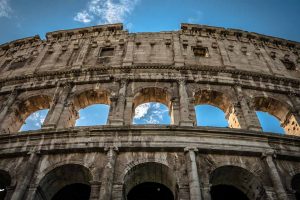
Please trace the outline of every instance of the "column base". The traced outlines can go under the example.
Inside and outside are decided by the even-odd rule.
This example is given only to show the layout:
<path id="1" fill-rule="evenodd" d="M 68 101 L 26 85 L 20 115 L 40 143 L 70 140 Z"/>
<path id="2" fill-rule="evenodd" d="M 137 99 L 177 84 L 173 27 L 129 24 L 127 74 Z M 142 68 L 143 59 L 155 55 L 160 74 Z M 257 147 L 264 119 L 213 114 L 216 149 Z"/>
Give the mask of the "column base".
<path id="1" fill-rule="evenodd" d="M 110 120 L 109 123 L 109 125 L 116 126 L 123 126 L 124 124 L 124 120 L 120 119 L 113 119 L 115 120 Z"/>
<path id="2" fill-rule="evenodd" d="M 56 127 L 56 125 L 54 124 L 46 124 L 48 125 L 43 125 L 41 129 L 44 130 L 55 129 Z"/>

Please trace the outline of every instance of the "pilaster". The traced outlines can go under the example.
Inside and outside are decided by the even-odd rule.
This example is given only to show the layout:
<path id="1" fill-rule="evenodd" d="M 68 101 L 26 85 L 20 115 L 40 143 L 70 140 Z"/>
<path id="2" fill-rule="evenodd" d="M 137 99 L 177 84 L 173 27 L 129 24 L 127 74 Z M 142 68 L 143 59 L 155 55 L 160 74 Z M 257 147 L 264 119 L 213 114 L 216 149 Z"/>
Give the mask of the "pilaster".
<path id="1" fill-rule="evenodd" d="M 112 196 L 113 181 L 114 177 L 115 165 L 117 156 L 118 148 L 113 146 L 105 148 L 106 152 L 107 150 L 107 163 L 103 171 L 102 182 L 100 191 L 99 200 L 111 200 Z"/>
<path id="2" fill-rule="evenodd" d="M 25 196 L 26 192 L 31 180 L 37 165 L 39 161 L 40 155 L 39 157 L 39 152 L 33 151 L 34 152 L 29 152 L 29 158 L 26 163 L 19 176 L 20 178 L 17 184 L 13 194 L 11 200 L 21 200 L 25 199 Z"/>
<path id="3" fill-rule="evenodd" d="M 274 189 L 274 190 L 276 193 L 278 200 L 288 200 L 287 194 L 284 188 L 283 184 L 276 166 L 274 160 L 276 157 L 276 155 L 274 151 L 272 150 L 268 151 L 267 151 L 262 154 L 262 158 L 264 159 L 266 164 L 268 168 L 269 175 L 271 179 Z"/>
<path id="4" fill-rule="evenodd" d="M 14 92 L 13 90 L 7 99 L 2 106 L 0 112 L 0 124 L 2 128 L 2 123 L 6 117 L 6 116 L 8 113 L 9 109 L 15 101 L 18 95 L 18 92 L 14 90 Z"/>
<path id="5" fill-rule="evenodd" d="M 186 81 L 182 79 L 178 81 L 179 88 L 180 104 L 179 108 L 180 110 L 180 120 L 179 125 L 182 126 L 193 126 L 194 124 L 194 123 L 189 117 L 189 100 L 188 95 L 186 89 Z"/>
<path id="6" fill-rule="evenodd" d="M 190 200 L 202 200 L 201 190 L 200 188 L 199 177 L 197 169 L 196 156 L 196 152 L 198 152 L 198 149 L 193 147 L 187 147 L 184 149 L 186 158 L 186 163 L 188 174 L 189 183 L 190 193 Z"/>

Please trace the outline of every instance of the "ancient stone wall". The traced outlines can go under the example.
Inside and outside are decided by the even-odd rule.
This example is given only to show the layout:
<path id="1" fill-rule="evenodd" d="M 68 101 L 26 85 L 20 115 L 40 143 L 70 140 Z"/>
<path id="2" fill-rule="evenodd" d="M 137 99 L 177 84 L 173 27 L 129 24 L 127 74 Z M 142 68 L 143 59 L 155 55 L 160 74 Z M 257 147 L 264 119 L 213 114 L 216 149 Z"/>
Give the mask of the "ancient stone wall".
<path id="1" fill-rule="evenodd" d="M 114 200 L 127 200 L 131 190 L 140 184 L 149 182 L 163 185 L 168 188 L 175 200 L 215 200 L 214 191 L 221 185 L 231 186 L 239 190 L 250 200 L 299 199 L 300 189 L 300 126 L 300 43 L 238 30 L 188 24 L 182 24 L 181 30 L 155 33 L 129 33 L 123 29 L 122 24 L 115 24 L 60 31 L 48 33 L 45 41 L 36 36 L 13 41 L 0 46 L 0 187 L 5 189 L 0 198 L 18 200 L 51 200 L 66 186 L 76 184 L 89 186 L 89 199 Z M 149 102 L 160 102 L 170 109 L 171 125 L 133 125 L 134 110 L 137 106 Z M 195 105 L 208 104 L 218 107 L 224 112 L 229 123 L 229 128 L 201 127 L 196 125 Z M 75 122 L 79 115 L 79 110 L 93 104 L 108 104 L 110 108 L 107 125 L 84 127 L 75 127 Z M 263 132 L 255 111 L 268 112 L 278 118 L 285 131 L 284 135 Z M 41 109 L 50 109 L 40 131 L 18 132 L 27 117 L 32 113 Z"/>

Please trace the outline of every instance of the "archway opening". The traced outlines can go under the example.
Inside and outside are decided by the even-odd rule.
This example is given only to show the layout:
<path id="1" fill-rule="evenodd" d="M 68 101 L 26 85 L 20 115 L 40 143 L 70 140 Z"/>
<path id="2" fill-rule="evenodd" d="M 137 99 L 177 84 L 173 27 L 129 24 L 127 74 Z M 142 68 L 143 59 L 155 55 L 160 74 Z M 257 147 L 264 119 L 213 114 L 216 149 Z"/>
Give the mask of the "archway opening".
<path id="1" fill-rule="evenodd" d="M 34 112 L 27 117 L 24 123 L 20 129 L 19 131 L 21 132 L 23 131 L 36 130 L 41 129 L 41 128 L 46 117 L 48 113 L 49 109 L 41 109 L 43 110 L 39 110 L 35 112 Z"/>
<path id="2" fill-rule="evenodd" d="M 204 126 L 223 127 L 228 127 L 228 122 L 225 117 L 225 114 L 222 110 L 217 107 L 206 104 L 203 105 L 199 105 L 195 106 L 197 125 L 198 126 Z"/>
<path id="3" fill-rule="evenodd" d="M 161 103 L 153 102 L 148 102 L 150 103 L 145 103 L 141 104 L 135 108 L 135 114 L 133 120 L 133 124 L 169 124 L 171 123 L 171 119 L 169 114 L 169 110 L 167 106 Z"/>
<path id="4" fill-rule="evenodd" d="M 11 111 L 8 115 L 5 120 L 2 124 L 2 129 L 6 132 L 10 133 L 11 132 L 16 132 L 20 131 L 21 127 L 23 131 L 24 130 L 22 126 L 26 120 L 31 114 L 30 120 L 36 118 L 33 116 L 38 116 L 36 119 L 42 120 L 44 117 L 39 114 L 34 113 L 38 111 L 45 112 L 47 111 L 40 111 L 42 110 L 46 110 L 50 108 L 50 105 L 52 101 L 51 97 L 44 95 L 40 95 L 38 96 L 33 96 L 25 100 L 21 101 L 16 101 L 17 103 L 12 106 Z M 35 121 L 35 125 L 33 123 L 31 127 L 29 127 L 30 130 L 34 130 L 39 129 L 41 125 L 41 121 Z"/>
<path id="5" fill-rule="evenodd" d="M 144 88 L 135 94 L 133 101 L 132 113 L 132 124 L 174 124 L 173 107 L 170 94 L 165 89 L 153 87 L 149 88 Z"/>
<path id="6" fill-rule="evenodd" d="M 274 116 L 268 113 L 269 112 L 256 111 L 256 113 L 260 122 L 262 128 L 264 132 L 270 132 L 284 134 L 285 132 L 283 128 L 282 128 L 279 120 Z"/>
<path id="7" fill-rule="evenodd" d="M 173 200 L 176 198 L 176 178 L 174 177 L 174 173 L 170 168 L 165 165 L 159 163 L 153 162 L 146 162 L 148 163 L 143 163 L 135 166 L 130 169 L 127 173 L 124 178 L 124 199 L 131 200 L 141 199 L 152 200 L 160 199 Z"/>
<path id="8" fill-rule="evenodd" d="M 91 188 L 89 185 L 79 183 L 75 183 L 75 184 L 68 185 L 64 187 L 57 192 L 52 199 L 53 200 L 89 200 Z"/>
<path id="9" fill-rule="evenodd" d="M 76 121 L 75 126 L 87 126 L 102 125 L 106 125 L 107 123 L 109 112 L 109 105 L 103 104 L 94 104 L 92 105 L 91 105 L 79 110 L 79 117 Z"/>
<path id="10" fill-rule="evenodd" d="M 146 183 L 142 183 L 136 186 L 130 190 L 127 196 L 127 200 L 174 200 L 174 197 L 171 190 L 167 187 L 162 184 L 153 182 L 144 182 Z"/>
<path id="11" fill-rule="evenodd" d="M 216 197 L 211 200 L 231 199 L 244 200 L 266 200 L 266 194 L 262 184 L 257 177 L 247 170 L 240 167 L 227 165 L 218 168 L 213 171 L 210 176 L 211 190 L 212 197 Z M 241 197 L 240 198 L 235 197 Z"/>
<path id="12" fill-rule="evenodd" d="M 249 198 L 241 191 L 237 188 L 233 186 L 229 185 L 216 185 L 212 187 L 210 193 L 211 191 L 211 194 L 212 200 L 249 200 Z"/>
<path id="13" fill-rule="evenodd" d="M 284 133 L 291 135 L 300 135 L 300 131 L 299 122 L 296 118 L 292 113 L 291 107 L 288 103 L 284 103 L 275 99 L 268 97 L 255 97 L 253 101 L 255 110 L 257 111 L 266 112 L 275 117 L 279 120 L 281 126 L 284 130 Z M 275 132 L 283 132 L 283 131 L 279 129 Z M 261 122 L 261 125 L 264 126 L 264 122 Z"/>
<path id="14" fill-rule="evenodd" d="M 36 193 L 34 200 L 58 200 L 73 199 L 88 200 L 90 195 L 90 181 L 92 180 L 92 176 L 89 170 L 82 165 L 74 164 L 68 164 L 66 165 L 60 166 L 52 170 L 45 175 L 40 182 L 38 186 L 38 190 Z M 81 194 L 74 195 L 78 193 Z M 83 198 L 76 198 L 81 197 Z"/>
<path id="15" fill-rule="evenodd" d="M 10 186 L 11 182 L 11 180 L 10 175 L 6 172 L 2 170 L 0 170 L 0 200 L 4 200 L 7 194 L 7 187 Z"/>
<path id="16" fill-rule="evenodd" d="M 194 96 L 195 100 L 195 107 L 197 123 L 198 126 L 211 126 L 220 127 L 241 128 L 240 123 L 236 114 L 236 109 L 229 96 L 217 91 L 211 90 L 201 90 L 196 92 Z"/>
<path id="17" fill-rule="evenodd" d="M 296 174 L 292 179 L 291 184 L 292 188 L 295 192 L 295 194 L 296 200 L 300 200 L 300 174 Z"/>

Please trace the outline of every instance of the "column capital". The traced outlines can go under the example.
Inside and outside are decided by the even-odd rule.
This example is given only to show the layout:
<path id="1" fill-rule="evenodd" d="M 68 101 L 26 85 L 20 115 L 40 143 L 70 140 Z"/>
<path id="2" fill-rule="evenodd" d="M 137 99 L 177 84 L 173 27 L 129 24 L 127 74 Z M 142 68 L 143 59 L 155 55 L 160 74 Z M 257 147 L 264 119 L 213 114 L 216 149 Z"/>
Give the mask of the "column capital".
<path id="1" fill-rule="evenodd" d="M 88 184 L 93 185 L 97 185 L 97 186 L 102 184 L 102 182 L 97 180 L 93 180 L 88 182 L 90 183 Z"/>
<path id="2" fill-rule="evenodd" d="M 187 80 L 184 78 L 179 78 L 177 81 L 179 85 L 183 86 L 184 85 L 185 85 Z"/>
<path id="3" fill-rule="evenodd" d="M 262 151 L 261 158 L 263 159 L 269 157 L 276 158 L 277 154 L 276 150 L 270 149 L 267 150 L 263 152 Z"/>
<path id="4" fill-rule="evenodd" d="M 184 152 L 188 152 L 193 151 L 194 152 L 198 152 L 198 148 L 196 147 L 185 147 L 184 150 Z"/>
<path id="5" fill-rule="evenodd" d="M 104 151 L 106 152 L 115 151 L 113 152 L 118 152 L 119 150 L 117 146 L 106 146 L 108 147 L 104 147 Z"/>

